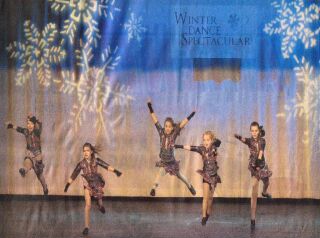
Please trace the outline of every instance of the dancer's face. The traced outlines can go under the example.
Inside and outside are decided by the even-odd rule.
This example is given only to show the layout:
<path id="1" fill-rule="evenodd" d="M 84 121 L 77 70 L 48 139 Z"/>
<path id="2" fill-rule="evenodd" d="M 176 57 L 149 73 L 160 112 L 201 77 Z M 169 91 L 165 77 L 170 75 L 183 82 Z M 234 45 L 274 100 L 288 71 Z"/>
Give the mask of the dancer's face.
<path id="1" fill-rule="evenodd" d="M 89 159 L 91 156 L 92 152 L 90 148 L 91 147 L 84 147 L 83 150 L 83 156 L 85 159 Z"/>
<path id="2" fill-rule="evenodd" d="M 27 128 L 29 132 L 32 132 L 34 130 L 34 126 L 33 121 L 32 123 L 29 119 L 27 122 Z"/>
<path id="3" fill-rule="evenodd" d="M 207 149 L 212 145 L 213 141 L 211 137 L 212 136 L 210 136 L 206 134 L 204 134 L 203 137 L 203 144 L 206 149 Z"/>
<path id="4" fill-rule="evenodd" d="M 170 135 L 173 130 L 173 126 L 171 122 L 167 121 L 166 121 L 164 126 L 165 134 Z"/>
<path id="5" fill-rule="evenodd" d="M 257 139 L 259 135 L 259 130 L 258 126 L 251 126 L 250 130 L 251 132 L 252 137 L 255 139 Z"/>

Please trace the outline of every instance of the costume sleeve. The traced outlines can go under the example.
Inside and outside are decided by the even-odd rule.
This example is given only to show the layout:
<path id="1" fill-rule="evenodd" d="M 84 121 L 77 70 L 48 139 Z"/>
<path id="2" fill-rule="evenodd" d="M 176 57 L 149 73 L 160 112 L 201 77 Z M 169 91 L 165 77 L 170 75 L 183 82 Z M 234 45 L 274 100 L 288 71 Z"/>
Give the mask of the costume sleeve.
<path id="1" fill-rule="evenodd" d="M 264 138 L 261 138 L 259 141 L 259 146 L 258 144 L 259 148 L 259 151 L 264 151 L 265 150 L 266 142 Z"/>
<path id="2" fill-rule="evenodd" d="M 156 128 L 160 136 L 162 135 L 163 131 L 163 129 L 160 123 L 159 124 L 159 120 L 157 123 L 155 123 Z"/>
<path id="3" fill-rule="evenodd" d="M 16 131 L 25 135 L 26 134 L 26 130 L 28 129 L 24 128 L 18 126 L 16 129 Z"/>
<path id="4" fill-rule="evenodd" d="M 80 162 L 79 162 L 73 172 L 71 176 L 71 179 L 74 180 L 75 180 L 81 171 L 81 167 Z"/>
<path id="5" fill-rule="evenodd" d="M 110 165 L 104 161 L 99 158 L 95 159 L 97 160 L 97 164 L 107 170 L 108 170 L 108 168 Z"/>
<path id="6" fill-rule="evenodd" d="M 197 153 L 202 154 L 202 146 L 190 146 L 190 151 L 197 152 Z"/>
<path id="7" fill-rule="evenodd" d="M 245 142 L 242 142 L 245 144 L 249 146 L 250 144 L 250 138 L 245 138 Z"/>
<path id="8" fill-rule="evenodd" d="M 35 129 L 35 133 L 40 137 L 42 130 L 42 122 L 38 121 L 37 121 Z"/>

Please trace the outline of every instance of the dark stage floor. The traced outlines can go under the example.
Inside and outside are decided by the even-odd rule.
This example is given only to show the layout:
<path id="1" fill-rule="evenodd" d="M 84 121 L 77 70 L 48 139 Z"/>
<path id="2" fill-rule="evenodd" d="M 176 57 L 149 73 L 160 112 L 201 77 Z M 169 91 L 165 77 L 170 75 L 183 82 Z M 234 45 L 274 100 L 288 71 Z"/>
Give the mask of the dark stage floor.
<path id="1" fill-rule="evenodd" d="M 89 237 L 93 238 L 104 237 L 169 237 L 197 238 L 204 237 L 231 238 L 254 237 L 264 238 L 277 237 L 293 237 L 320 238 L 320 208 L 319 201 L 289 201 L 289 202 L 273 200 L 269 202 L 260 201 L 256 223 L 256 228 L 254 232 L 250 231 L 249 200 L 216 200 L 214 206 L 214 214 L 204 228 L 200 223 L 200 213 L 201 205 L 200 200 L 166 200 L 156 199 L 145 200 L 105 198 L 104 202 L 107 212 L 103 215 L 97 210 L 93 202 L 91 217 L 91 227 Z M 50 197 L 46 199 L 29 197 L 1 197 L 0 202 L 0 238 L 28 238 L 43 237 L 47 238 L 80 237 L 84 224 L 84 200 L 78 198 Z"/>

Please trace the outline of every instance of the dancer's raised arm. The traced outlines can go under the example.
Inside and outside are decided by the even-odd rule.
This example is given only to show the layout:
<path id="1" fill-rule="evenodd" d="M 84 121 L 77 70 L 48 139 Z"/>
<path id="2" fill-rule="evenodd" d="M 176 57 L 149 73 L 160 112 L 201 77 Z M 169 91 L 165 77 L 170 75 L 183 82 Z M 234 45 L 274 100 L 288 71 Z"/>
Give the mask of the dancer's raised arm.
<path id="1" fill-rule="evenodd" d="M 155 114 L 153 109 L 152 106 L 151 100 L 149 100 L 147 104 L 148 107 L 150 112 L 151 117 L 154 123 L 156 124 L 158 121 L 156 114 Z"/>
<path id="2" fill-rule="evenodd" d="M 193 111 L 189 116 L 182 120 L 180 124 L 179 125 L 179 126 L 181 129 L 185 127 L 185 126 L 191 119 L 195 114 L 195 111 Z"/>

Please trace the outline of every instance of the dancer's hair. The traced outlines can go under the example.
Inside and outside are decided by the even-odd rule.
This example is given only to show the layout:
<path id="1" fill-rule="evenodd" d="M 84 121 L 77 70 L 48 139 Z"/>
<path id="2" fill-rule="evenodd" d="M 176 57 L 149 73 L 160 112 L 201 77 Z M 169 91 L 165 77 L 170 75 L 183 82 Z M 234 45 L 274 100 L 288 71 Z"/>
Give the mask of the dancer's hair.
<path id="1" fill-rule="evenodd" d="M 215 140 L 215 136 L 213 132 L 211 131 L 205 131 L 203 135 L 204 137 L 204 135 L 208 135 L 211 139 L 213 142 Z"/>
<path id="2" fill-rule="evenodd" d="M 92 152 L 92 155 L 94 158 L 95 154 L 99 154 L 101 151 L 102 150 L 100 146 L 99 145 L 95 145 L 95 146 L 88 142 L 86 142 L 85 144 L 84 142 L 83 149 L 86 147 L 89 147 Z"/>

